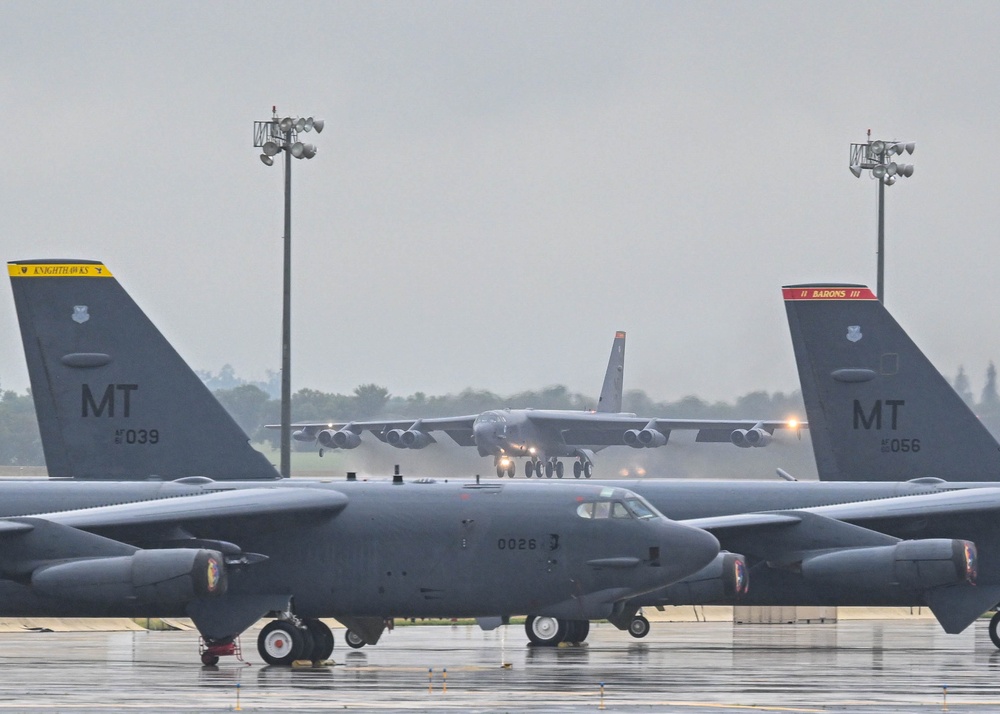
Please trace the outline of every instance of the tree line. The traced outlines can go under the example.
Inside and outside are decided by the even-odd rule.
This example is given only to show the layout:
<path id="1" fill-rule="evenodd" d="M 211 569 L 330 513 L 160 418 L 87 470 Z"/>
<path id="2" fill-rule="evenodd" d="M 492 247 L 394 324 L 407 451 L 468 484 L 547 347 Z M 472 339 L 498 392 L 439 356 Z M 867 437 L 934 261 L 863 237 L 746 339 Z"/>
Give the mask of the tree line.
<path id="1" fill-rule="evenodd" d="M 329 393 L 305 387 L 292 395 L 292 421 L 355 420 L 425 418 L 473 414 L 492 409 L 531 407 L 549 409 L 588 410 L 596 407 L 596 397 L 572 392 L 561 385 L 504 396 L 485 390 L 467 389 L 457 394 L 433 396 L 420 392 L 404 397 L 391 395 L 386 387 L 371 383 L 360 385 L 350 394 Z M 708 402 L 696 396 L 688 396 L 676 401 L 655 401 L 641 390 L 629 390 L 623 396 L 623 410 L 650 417 L 704 419 L 784 419 L 791 415 L 805 416 L 801 393 L 797 390 L 790 393 L 753 391 L 728 402 Z M 280 401 L 272 396 L 276 384 L 272 374 L 267 382 L 248 382 L 237 377 L 228 365 L 217 374 L 198 372 L 207 385 L 233 385 L 214 389 L 213 393 L 252 441 L 267 442 L 276 449 L 281 437 L 276 429 L 265 429 L 264 425 L 280 423 Z M 30 395 L 0 390 L 0 465 L 44 466 L 44 459 L 33 400 Z M 964 368 L 960 367 L 952 383 L 956 391 L 994 434 L 1000 434 L 1000 396 L 995 365 L 991 362 L 987 368 L 985 384 L 977 399 Z"/>

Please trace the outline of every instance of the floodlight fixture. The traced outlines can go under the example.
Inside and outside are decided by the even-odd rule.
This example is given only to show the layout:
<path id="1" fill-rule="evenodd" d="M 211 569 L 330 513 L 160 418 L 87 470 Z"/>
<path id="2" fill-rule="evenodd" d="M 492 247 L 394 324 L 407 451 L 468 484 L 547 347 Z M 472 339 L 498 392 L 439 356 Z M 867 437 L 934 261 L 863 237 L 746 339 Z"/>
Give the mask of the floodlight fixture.
<path id="1" fill-rule="evenodd" d="M 884 187 L 893 185 L 901 178 L 913 176 L 914 169 L 912 165 L 889 161 L 889 157 L 902 155 L 903 153 L 912 154 L 915 149 L 915 142 L 871 140 L 871 131 L 868 131 L 868 142 L 851 145 L 849 168 L 854 177 L 860 178 L 862 171 L 870 171 L 872 177 L 878 180 L 878 211 L 877 296 L 880 302 L 884 300 Z"/>
<path id="2" fill-rule="evenodd" d="M 285 132 L 286 133 L 294 128 L 294 119 L 290 117 L 285 117 L 278 122 L 278 126 L 281 132 Z"/>
<path id="3" fill-rule="evenodd" d="M 274 162 L 273 163 L 273 158 L 265 153 L 262 153 L 259 158 L 266 166 L 272 166 Z"/>
<path id="4" fill-rule="evenodd" d="M 321 133 L 325 125 L 325 121 L 321 119 L 313 119 L 313 128 L 317 133 Z"/>
<path id="5" fill-rule="evenodd" d="M 272 157 L 276 155 L 282 148 L 273 140 L 269 140 L 263 144 L 262 149 L 263 153 L 267 155 Z"/>

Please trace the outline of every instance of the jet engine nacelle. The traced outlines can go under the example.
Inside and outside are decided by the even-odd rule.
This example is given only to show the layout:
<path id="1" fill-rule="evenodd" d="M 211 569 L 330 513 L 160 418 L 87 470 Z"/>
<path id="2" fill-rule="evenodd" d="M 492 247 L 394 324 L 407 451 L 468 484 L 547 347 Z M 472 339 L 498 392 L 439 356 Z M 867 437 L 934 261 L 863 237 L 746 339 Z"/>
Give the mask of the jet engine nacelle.
<path id="1" fill-rule="evenodd" d="M 807 581 L 842 585 L 846 582 L 855 582 L 861 587 L 877 587 L 896 586 L 909 590 L 921 591 L 964 582 L 975 584 L 977 568 L 976 546 L 971 541 L 943 539 L 919 540 L 903 541 L 895 545 L 847 549 L 816 556 L 803 561 L 801 571 Z"/>
<path id="2" fill-rule="evenodd" d="M 749 585 L 749 570 L 742 555 L 724 552 L 718 554 L 715 560 L 698 572 L 665 588 L 663 604 L 680 605 L 731 604 L 747 592 Z"/>
<path id="3" fill-rule="evenodd" d="M 385 442 L 397 448 L 407 448 L 405 444 L 402 441 L 402 435 L 406 432 L 401 429 L 393 429 L 386 432 L 385 437 Z"/>
<path id="4" fill-rule="evenodd" d="M 654 429 L 646 429 L 640 430 L 627 430 L 623 435 L 623 442 L 628 445 L 634 448 L 653 448 L 665 445 L 667 441 L 667 437 L 662 433 Z"/>
<path id="5" fill-rule="evenodd" d="M 338 430 L 326 429 L 319 432 L 317 436 L 317 440 L 322 447 L 329 448 L 353 449 L 360 445 L 361 441 L 361 436 L 348 430 Z"/>
<path id="6" fill-rule="evenodd" d="M 424 431 L 417 429 L 391 429 L 385 433 L 385 441 L 398 449 L 421 449 L 428 445 L 434 443 L 434 437 Z"/>
<path id="7" fill-rule="evenodd" d="M 764 429 L 756 427 L 748 430 L 738 429 L 731 432 L 730 441 L 736 446 L 742 448 L 763 447 L 770 443 L 772 439 L 772 435 Z"/>
<path id="8" fill-rule="evenodd" d="M 40 567 L 31 576 L 31 588 L 39 594 L 66 600 L 107 603 L 184 603 L 200 598 L 221 596 L 226 592 L 228 582 L 226 568 L 222 554 L 211 549 L 179 549 L 141 550 L 129 556 L 117 556 L 73 561 Z"/>
<path id="9" fill-rule="evenodd" d="M 404 432 L 401 436 L 401 441 L 405 448 L 412 449 L 421 449 L 434 442 L 433 436 L 425 432 L 411 429 Z"/>

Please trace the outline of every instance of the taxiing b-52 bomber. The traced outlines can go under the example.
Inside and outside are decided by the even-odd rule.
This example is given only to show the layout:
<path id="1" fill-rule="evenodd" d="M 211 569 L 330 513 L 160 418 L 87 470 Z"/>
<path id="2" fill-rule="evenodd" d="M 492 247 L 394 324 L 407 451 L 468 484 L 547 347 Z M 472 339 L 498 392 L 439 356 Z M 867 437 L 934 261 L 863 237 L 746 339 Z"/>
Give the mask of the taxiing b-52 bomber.
<path id="1" fill-rule="evenodd" d="M 211 664 L 224 654 L 237 654 L 236 636 L 269 612 L 277 616 L 258 637 L 259 655 L 271 664 L 286 664 L 297 658 L 326 659 L 334 642 L 321 617 L 338 617 L 361 641 L 377 642 L 388 616 L 468 616 L 554 618 L 570 624 L 572 638 L 585 639 L 589 620 L 611 616 L 626 600 L 692 575 L 718 556 L 718 543 L 710 533 L 670 522 L 640 497 L 621 489 L 581 483 L 557 491 L 538 485 L 425 482 L 331 483 L 282 481 L 101 262 L 50 260 L 8 264 L 51 481 L 20 481 L 0 484 L 0 613 L 4 616 L 189 616 L 204 639 L 203 662 Z"/>
<path id="2" fill-rule="evenodd" d="M 697 431 L 696 443 L 731 443 L 742 448 L 759 448 L 769 444 L 776 429 L 799 429 L 808 426 L 795 420 L 718 420 L 650 418 L 622 412 L 623 379 L 626 332 L 618 331 L 615 336 L 598 404 L 595 411 L 536 409 L 493 409 L 478 414 L 449 417 L 342 422 L 330 421 L 292 424 L 292 437 L 298 441 L 319 443 L 321 455 L 324 449 L 352 449 L 362 445 L 362 434 L 368 432 L 380 441 L 401 449 L 421 449 L 436 442 L 433 433 L 444 433 L 460 446 L 477 448 L 480 456 L 493 457 L 498 477 L 515 477 L 517 458 L 524 458 L 524 476 L 564 477 L 564 465 L 560 458 L 575 458 L 573 476 L 592 477 L 595 452 L 608 447 L 623 445 L 638 449 L 666 446 L 672 431 Z M 277 429 L 281 425 L 266 425 Z"/>
<path id="3" fill-rule="evenodd" d="M 337 617 L 361 643 L 377 643 L 388 618 L 412 616 L 475 616 L 491 627 L 513 614 L 527 614 L 526 632 L 535 644 L 585 640 L 590 619 L 604 618 L 639 637 L 649 629 L 639 608 L 692 603 L 928 605 L 948 632 L 959 632 L 1000 600 L 1000 488 L 944 482 L 860 483 L 645 481 L 512 483 L 444 483 L 430 479 L 406 482 L 340 483 L 275 479 L 274 468 L 264 468 L 236 425 L 101 264 L 84 261 L 28 261 L 8 264 L 44 446 L 54 480 L 0 483 L 0 615 L 189 615 L 207 642 L 204 662 L 235 651 L 234 638 L 260 616 L 274 615 L 257 640 L 262 658 L 272 663 L 329 655 L 332 639 L 318 617 Z M 872 300 L 843 301 L 866 336 L 882 330 Z M 870 369 L 872 353 L 847 354 L 837 369 Z M 794 310 L 803 323 L 817 316 L 805 297 Z M 900 364 L 915 357 L 899 342 Z M 683 524 L 660 518 L 656 508 L 667 512 Z"/>

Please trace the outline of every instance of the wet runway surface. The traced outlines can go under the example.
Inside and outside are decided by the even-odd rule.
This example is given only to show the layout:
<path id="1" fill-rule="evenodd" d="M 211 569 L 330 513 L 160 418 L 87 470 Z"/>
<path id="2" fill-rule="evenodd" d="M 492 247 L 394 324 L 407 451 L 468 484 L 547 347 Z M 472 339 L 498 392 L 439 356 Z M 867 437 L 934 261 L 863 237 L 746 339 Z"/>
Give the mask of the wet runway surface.
<path id="1" fill-rule="evenodd" d="M 604 683 L 603 707 L 608 711 L 730 712 L 735 710 L 811 712 L 822 711 L 877 712 L 943 711 L 943 686 L 947 686 L 948 712 L 1000 712 L 1000 653 L 989 641 L 984 620 L 957 637 L 944 634 L 936 623 L 925 621 L 845 621 L 826 625 L 734 626 L 729 623 L 655 623 L 651 634 L 640 642 L 606 624 L 593 626 L 585 647 L 528 648 L 520 625 L 485 633 L 474 627 L 401 627 L 383 637 L 381 644 L 355 651 L 345 646 L 339 629 L 333 667 L 291 669 L 264 666 L 256 653 L 255 632 L 243 637 L 248 666 L 226 657 L 217 668 L 199 665 L 197 635 L 191 632 L 23 633 L 0 634 L 0 710 L 108 711 L 137 709 L 171 711 L 224 711 L 236 709 L 238 695 L 243 711 L 359 710 L 548 711 L 601 710 L 600 682 Z"/>

